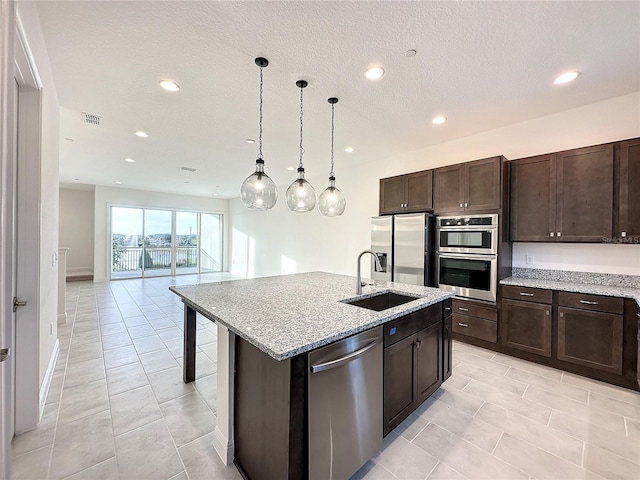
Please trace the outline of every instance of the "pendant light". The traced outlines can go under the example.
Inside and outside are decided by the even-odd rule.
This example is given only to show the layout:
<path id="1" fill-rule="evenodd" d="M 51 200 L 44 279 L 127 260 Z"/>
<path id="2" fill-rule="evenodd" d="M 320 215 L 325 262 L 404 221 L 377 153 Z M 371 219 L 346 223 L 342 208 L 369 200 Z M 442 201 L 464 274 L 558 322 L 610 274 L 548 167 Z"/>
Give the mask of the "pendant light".
<path id="1" fill-rule="evenodd" d="M 309 182 L 305 180 L 304 176 L 303 157 L 304 152 L 303 143 L 303 90 L 309 83 L 304 80 L 300 80 L 295 83 L 300 89 L 300 156 L 299 165 L 297 170 L 298 174 L 298 178 L 288 187 L 286 194 L 286 200 L 288 208 L 295 212 L 307 212 L 313 210 L 316 204 L 316 198 L 315 191 Z"/>
<path id="2" fill-rule="evenodd" d="M 277 189 L 275 184 L 271 178 L 264 172 L 264 162 L 262 152 L 262 140 L 263 100 L 263 70 L 268 64 L 268 60 L 259 56 L 254 62 L 260 67 L 259 110 L 259 151 L 256 163 L 256 171 L 244 181 L 240 189 L 241 199 L 245 207 L 249 209 L 262 211 L 270 209 L 274 206 L 277 200 Z"/>
<path id="3" fill-rule="evenodd" d="M 346 207 L 346 199 L 340 190 L 335 187 L 334 162 L 334 108 L 336 103 L 338 103 L 338 98 L 332 97 L 328 99 L 328 103 L 331 104 L 331 169 L 329 179 L 329 187 L 322 192 L 319 197 L 318 208 L 322 215 L 332 217 L 338 216 L 342 214 Z"/>

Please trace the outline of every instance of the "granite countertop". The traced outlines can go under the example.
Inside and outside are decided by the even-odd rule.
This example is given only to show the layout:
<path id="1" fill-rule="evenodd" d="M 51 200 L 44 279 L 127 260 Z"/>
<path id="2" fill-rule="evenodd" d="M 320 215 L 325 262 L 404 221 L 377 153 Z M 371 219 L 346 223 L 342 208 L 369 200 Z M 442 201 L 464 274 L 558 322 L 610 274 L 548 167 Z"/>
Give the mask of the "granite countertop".
<path id="1" fill-rule="evenodd" d="M 375 281 L 375 285 L 363 287 L 363 296 L 355 295 L 356 277 L 319 272 L 210 283 L 169 288 L 188 305 L 204 316 L 221 324 L 275 359 L 282 360 L 298 355 L 387 322 L 404 315 L 452 297 L 453 293 L 433 288 L 396 283 Z M 417 297 L 414 301 L 379 312 L 347 304 L 340 301 L 366 297 L 391 290 Z"/>
<path id="2" fill-rule="evenodd" d="M 634 299 L 640 306 L 640 276 L 604 274 L 585 272 L 577 272 L 520 268 L 514 268 L 512 277 L 501 280 L 500 284 L 580 293 L 629 298 Z"/>

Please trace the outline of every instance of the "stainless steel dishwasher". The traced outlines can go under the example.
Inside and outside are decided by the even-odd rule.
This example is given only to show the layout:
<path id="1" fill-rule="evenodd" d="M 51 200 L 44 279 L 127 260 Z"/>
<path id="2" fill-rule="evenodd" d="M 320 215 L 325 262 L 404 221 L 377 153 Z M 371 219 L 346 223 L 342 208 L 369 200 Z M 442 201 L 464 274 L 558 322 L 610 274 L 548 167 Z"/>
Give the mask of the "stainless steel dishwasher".
<path id="1" fill-rule="evenodd" d="M 382 448 L 383 428 L 383 373 L 382 326 L 372 329 L 311 352 L 308 356 L 310 369 L 308 388 L 309 450 L 309 480 L 346 480 L 350 477 Z"/>

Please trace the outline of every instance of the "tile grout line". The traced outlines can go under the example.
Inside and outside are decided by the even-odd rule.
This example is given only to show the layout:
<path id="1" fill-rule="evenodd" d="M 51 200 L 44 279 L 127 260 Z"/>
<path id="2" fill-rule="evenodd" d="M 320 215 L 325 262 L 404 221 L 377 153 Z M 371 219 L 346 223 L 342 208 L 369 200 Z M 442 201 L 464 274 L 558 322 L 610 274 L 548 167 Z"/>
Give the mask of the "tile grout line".
<path id="1" fill-rule="evenodd" d="M 503 430 L 502 429 L 500 436 L 497 441 L 490 453 L 490 455 L 495 456 L 494 453 L 503 437 L 506 432 Z M 498 458 L 500 457 L 495 457 Z"/>

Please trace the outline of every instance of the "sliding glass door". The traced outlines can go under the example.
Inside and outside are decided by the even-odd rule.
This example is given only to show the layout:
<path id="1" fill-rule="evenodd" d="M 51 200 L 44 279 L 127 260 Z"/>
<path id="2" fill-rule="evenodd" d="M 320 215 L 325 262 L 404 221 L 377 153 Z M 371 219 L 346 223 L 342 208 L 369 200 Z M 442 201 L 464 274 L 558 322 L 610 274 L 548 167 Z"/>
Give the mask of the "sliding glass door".
<path id="1" fill-rule="evenodd" d="M 222 228 L 223 216 L 219 214 L 125 207 L 111 207 L 111 256 L 111 279 L 150 277 L 180 274 L 218 272 L 222 271 Z"/>

